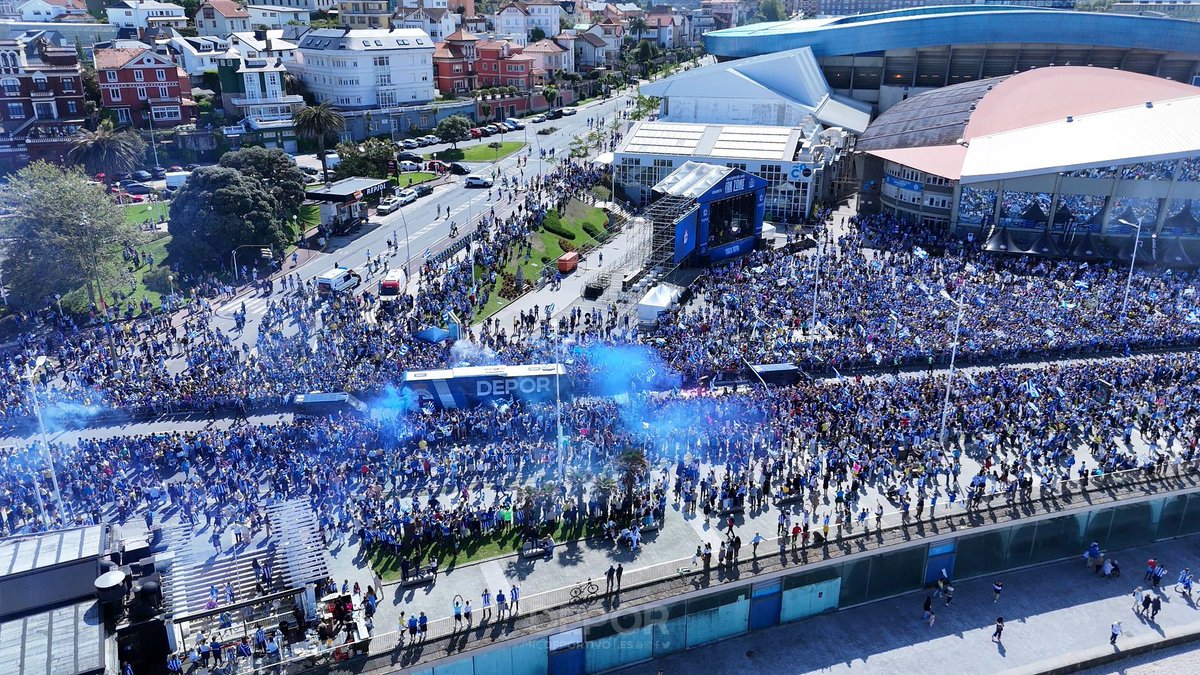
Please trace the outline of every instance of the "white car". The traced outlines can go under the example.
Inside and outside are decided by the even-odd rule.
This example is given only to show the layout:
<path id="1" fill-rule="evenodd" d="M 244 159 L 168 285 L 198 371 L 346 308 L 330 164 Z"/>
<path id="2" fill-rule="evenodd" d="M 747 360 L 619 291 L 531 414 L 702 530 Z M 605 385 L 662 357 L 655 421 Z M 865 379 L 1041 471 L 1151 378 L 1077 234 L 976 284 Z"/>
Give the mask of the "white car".
<path id="1" fill-rule="evenodd" d="M 539 114 L 532 117 L 531 120 L 532 123 L 540 123 L 545 122 L 547 118 L 544 114 Z"/>
<path id="2" fill-rule="evenodd" d="M 403 172 L 414 171 L 419 171 L 421 168 L 421 164 L 417 162 L 411 161 L 402 161 L 398 163 L 398 170 Z"/>
<path id="3" fill-rule="evenodd" d="M 402 205 L 400 199 L 394 196 L 391 196 L 381 199 L 375 213 L 382 215 L 394 212 Z"/>
<path id="4" fill-rule="evenodd" d="M 577 108 L 572 107 L 562 108 L 563 115 L 568 116 L 574 115 L 578 112 Z"/>
<path id="5" fill-rule="evenodd" d="M 410 189 L 405 189 L 398 192 L 396 197 L 401 205 L 407 205 L 416 201 L 418 197 L 417 193 L 414 189 L 408 188 Z"/>
<path id="6" fill-rule="evenodd" d="M 469 188 L 471 187 L 488 188 L 492 187 L 493 183 L 491 179 L 477 174 L 470 174 L 465 177 L 464 185 Z"/>

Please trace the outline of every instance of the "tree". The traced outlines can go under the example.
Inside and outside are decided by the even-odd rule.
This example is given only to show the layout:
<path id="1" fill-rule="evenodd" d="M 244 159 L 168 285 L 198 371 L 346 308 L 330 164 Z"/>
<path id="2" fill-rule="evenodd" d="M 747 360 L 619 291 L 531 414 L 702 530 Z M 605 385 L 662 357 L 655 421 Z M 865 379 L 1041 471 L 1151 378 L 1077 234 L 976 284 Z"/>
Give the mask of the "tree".
<path id="1" fill-rule="evenodd" d="M 116 132 L 108 120 L 102 122 L 96 130 L 83 133 L 68 153 L 68 158 L 72 163 L 82 166 L 91 176 L 104 172 L 106 185 L 111 186 L 116 174 L 134 171 L 143 163 L 147 145 L 141 137 L 132 131 Z"/>
<path id="2" fill-rule="evenodd" d="M 548 104 L 552 108 L 554 107 L 558 96 L 558 89 L 552 86 L 543 87 L 542 93 Z"/>
<path id="3" fill-rule="evenodd" d="M 637 483 L 641 476 L 649 471 L 650 465 L 644 452 L 640 449 L 632 448 L 621 453 L 616 460 L 616 468 L 620 476 L 620 482 L 629 506 L 632 506 L 633 499 Z"/>
<path id="4" fill-rule="evenodd" d="M 52 293 L 64 294 L 85 285 L 93 302 L 103 296 L 101 289 L 118 279 L 121 268 L 121 244 L 130 242 L 136 233 L 109 195 L 77 168 L 65 168 L 41 162 L 35 162 L 15 173 L 0 190 L 0 203 L 13 214 L 7 221 L 11 234 L 3 249 L 3 266 L 6 282 L 13 291 L 12 301 L 24 307 L 38 306 Z"/>
<path id="5" fill-rule="evenodd" d="M 326 145 L 329 138 L 338 136 L 346 127 L 346 121 L 338 109 L 326 101 L 315 106 L 307 106 L 299 110 L 294 114 L 293 121 L 297 132 L 300 136 L 317 142 L 322 169 L 322 176 L 328 175 L 325 155 Z"/>
<path id="6" fill-rule="evenodd" d="M 760 11 L 766 21 L 772 22 L 785 20 L 787 18 L 785 9 L 781 0 L 761 0 L 760 5 Z"/>
<path id="7" fill-rule="evenodd" d="M 242 246 L 268 247 L 278 254 L 291 242 L 285 225 L 281 220 L 279 204 L 264 184 L 256 178 L 227 167 L 202 167 L 195 170 L 179 190 L 170 207 L 172 239 L 168 246 L 168 254 L 194 268 L 210 269 L 225 262 L 231 252 Z"/>
<path id="8" fill-rule="evenodd" d="M 629 21 L 629 30 L 635 33 L 635 40 L 640 42 L 642 40 L 643 34 L 648 27 L 647 23 L 644 17 L 640 16 L 636 16 Z"/>
<path id="9" fill-rule="evenodd" d="M 290 156 L 281 149 L 270 149 L 258 147 L 248 147 L 240 150 L 226 153 L 219 159 L 219 165 L 237 170 L 262 182 L 277 201 L 281 210 L 286 214 L 292 214 L 297 212 L 304 199 L 306 181 L 305 176 Z"/>
<path id="10" fill-rule="evenodd" d="M 546 38 L 546 33 L 542 28 L 535 26 L 530 32 L 530 42 L 533 43 L 540 41 Z"/>
<path id="11" fill-rule="evenodd" d="M 395 145 L 389 140 L 370 138 L 361 143 L 343 142 L 337 146 L 340 161 L 333 171 L 335 178 L 340 179 L 355 176 L 362 176 L 378 178 L 383 178 L 387 176 L 388 163 L 395 159 Z"/>
<path id="12" fill-rule="evenodd" d="M 451 115 L 440 120 L 437 124 L 433 133 L 444 141 L 452 143 L 452 147 L 457 148 L 457 143 L 469 139 L 472 125 L 471 120 L 462 115 Z"/>

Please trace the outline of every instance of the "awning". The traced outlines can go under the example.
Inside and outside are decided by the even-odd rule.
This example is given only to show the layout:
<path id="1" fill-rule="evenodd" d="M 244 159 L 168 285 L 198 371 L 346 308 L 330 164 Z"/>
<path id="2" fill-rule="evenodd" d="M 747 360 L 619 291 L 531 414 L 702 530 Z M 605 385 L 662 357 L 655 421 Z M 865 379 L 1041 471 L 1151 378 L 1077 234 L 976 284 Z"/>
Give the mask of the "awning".
<path id="1" fill-rule="evenodd" d="M 614 152 L 604 152 L 597 156 L 592 163 L 599 166 L 610 166 L 614 160 Z"/>
<path id="2" fill-rule="evenodd" d="M 428 343 L 435 344 L 450 338 L 450 332 L 444 329 L 437 327 L 428 327 L 415 334 L 415 337 Z"/>

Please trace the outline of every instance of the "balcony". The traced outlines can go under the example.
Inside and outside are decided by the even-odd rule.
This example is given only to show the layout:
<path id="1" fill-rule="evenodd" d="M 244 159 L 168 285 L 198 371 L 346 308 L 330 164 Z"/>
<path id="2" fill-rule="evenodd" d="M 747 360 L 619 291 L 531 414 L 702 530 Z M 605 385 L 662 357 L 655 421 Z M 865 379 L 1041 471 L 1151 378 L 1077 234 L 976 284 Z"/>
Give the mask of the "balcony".
<path id="1" fill-rule="evenodd" d="M 257 96 L 235 97 L 231 99 L 234 106 L 271 105 L 290 105 L 301 106 L 305 103 L 303 97 L 299 95 L 285 95 L 277 97 L 261 97 Z"/>
<path id="2" fill-rule="evenodd" d="M 30 95 L 33 100 L 48 100 L 53 99 L 57 94 L 51 90 L 35 90 L 30 92 Z"/>
<path id="3" fill-rule="evenodd" d="M 175 97 L 151 97 L 146 99 L 151 106 L 156 105 L 181 105 L 181 98 L 177 96 Z"/>

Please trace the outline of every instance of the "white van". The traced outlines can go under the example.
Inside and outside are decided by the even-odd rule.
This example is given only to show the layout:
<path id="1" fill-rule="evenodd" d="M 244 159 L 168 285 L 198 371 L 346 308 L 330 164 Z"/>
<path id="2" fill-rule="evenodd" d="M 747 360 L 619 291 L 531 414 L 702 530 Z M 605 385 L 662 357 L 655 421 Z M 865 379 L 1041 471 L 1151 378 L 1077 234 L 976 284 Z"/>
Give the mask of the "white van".
<path id="1" fill-rule="evenodd" d="M 361 276 L 353 270 L 336 267 L 319 275 L 316 279 L 317 292 L 323 296 L 342 293 L 351 291 L 360 285 L 362 281 Z"/>
<path id="2" fill-rule="evenodd" d="M 406 283 L 406 275 L 404 269 L 398 268 L 387 271 L 387 273 L 379 283 L 379 300 L 382 302 L 391 302 L 396 300 L 404 291 Z"/>

